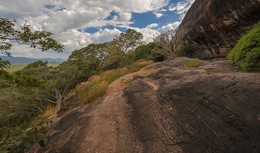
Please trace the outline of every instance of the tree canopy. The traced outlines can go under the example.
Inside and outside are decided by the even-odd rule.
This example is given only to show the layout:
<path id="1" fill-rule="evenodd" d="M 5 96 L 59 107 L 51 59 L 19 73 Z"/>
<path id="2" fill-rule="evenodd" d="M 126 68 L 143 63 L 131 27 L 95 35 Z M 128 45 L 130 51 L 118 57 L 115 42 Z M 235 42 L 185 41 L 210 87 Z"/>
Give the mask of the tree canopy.
<path id="1" fill-rule="evenodd" d="M 34 31 L 30 29 L 30 25 L 26 24 L 26 23 L 22 25 L 18 25 L 16 21 L 12 21 L 8 19 L 4 18 L 0 18 L 0 49 L 2 53 L 7 55 L 10 56 L 11 52 L 10 51 L 14 43 L 15 44 L 26 44 L 33 48 L 36 48 L 42 50 L 42 51 L 53 50 L 57 52 L 62 52 L 63 48 L 65 47 L 52 38 L 52 33 L 44 31 Z M 3 61 L 0 57 L 0 69 L 2 69 L 7 68 L 10 64 L 9 62 L 5 61 Z"/>

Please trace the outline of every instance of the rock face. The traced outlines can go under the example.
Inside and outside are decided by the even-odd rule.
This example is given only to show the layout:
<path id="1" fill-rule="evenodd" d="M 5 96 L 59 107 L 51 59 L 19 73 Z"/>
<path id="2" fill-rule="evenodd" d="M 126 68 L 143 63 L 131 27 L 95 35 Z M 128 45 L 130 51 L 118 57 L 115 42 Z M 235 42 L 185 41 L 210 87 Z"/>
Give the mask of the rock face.
<path id="1" fill-rule="evenodd" d="M 196 0 L 186 15 L 177 32 L 176 37 L 183 38 L 186 43 L 191 48 L 192 52 L 192 56 L 196 56 L 202 58 L 202 59 L 225 56 L 227 55 L 228 51 L 230 51 L 240 37 L 254 24 L 260 20 L 260 0 Z"/>
<path id="2" fill-rule="evenodd" d="M 219 59 L 212 61 L 202 61 L 202 66 L 195 68 L 191 68 L 184 65 L 192 59 L 186 58 L 177 58 L 174 60 L 160 63 L 149 68 L 157 69 L 157 73 L 151 75 L 147 78 L 137 78 L 125 88 L 120 79 L 113 82 L 108 90 L 108 95 L 98 101 L 74 109 L 62 116 L 58 121 L 53 124 L 51 135 L 44 148 L 35 148 L 29 152 L 50 153 L 90 153 L 94 152 L 125 153 L 167 153 L 171 152 L 178 153 L 206 153 L 210 152 L 219 153 L 260 153 L 260 73 L 249 73 L 237 71 L 227 60 Z M 128 74 L 132 77 L 141 74 Z M 129 79 L 129 76 L 123 79 Z"/>
<path id="3" fill-rule="evenodd" d="M 157 73 L 149 78 L 156 81 L 159 86 L 157 90 L 146 84 L 147 80 L 138 80 L 125 90 L 125 95 L 131 108 L 131 114 L 130 119 L 134 129 L 143 147 L 143 152 L 180 152 L 195 153 L 210 152 L 219 153 L 232 152 L 240 153 L 249 152 L 251 153 L 260 151 L 260 113 L 260 79 L 259 81 L 260 74 L 238 72 L 229 64 L 227 60 L 219 60 L 212 62 L 205 63 L 197 69 L 191 69 L 184 66 L 189 59 L 184 58 L 180 58 L 162 64 Z"/>

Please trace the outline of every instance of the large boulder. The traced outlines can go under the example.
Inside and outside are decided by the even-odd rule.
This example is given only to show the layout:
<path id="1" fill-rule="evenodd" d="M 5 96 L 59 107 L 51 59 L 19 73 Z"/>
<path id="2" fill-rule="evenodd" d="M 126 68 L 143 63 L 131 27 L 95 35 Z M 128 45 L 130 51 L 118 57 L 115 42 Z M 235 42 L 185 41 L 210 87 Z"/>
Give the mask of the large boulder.
<path id="1" fill-rule="evenodd" d="M 257 22 L 260 21 L 260 0 L 196 0 L 186 15 L 178 30 L 176 34 L 179 40 L 183 39 L 190 48 L 191 48 L 193 56 L 196 56 L 203 59 L 207 58 L 222 57 L 227 55 L 227 54 L 233 47 L 237 42 L 238 39 L 250 28 Z"/>

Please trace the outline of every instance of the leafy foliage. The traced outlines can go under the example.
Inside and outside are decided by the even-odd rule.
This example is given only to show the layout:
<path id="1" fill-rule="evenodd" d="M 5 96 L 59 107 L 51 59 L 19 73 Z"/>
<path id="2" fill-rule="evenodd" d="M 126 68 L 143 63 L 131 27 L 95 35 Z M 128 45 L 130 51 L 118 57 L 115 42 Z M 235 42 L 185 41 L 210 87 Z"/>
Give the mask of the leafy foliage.
<path id="1" fill-rule="evenodd" d="M 0 152 L 5 153 L 10 153 L 8 152 L 15 153 L 20 153 L 25 151 L 23 150 L 29 149 L 31 146 L 32 145 L 38 142 L 41 147 L 44 147 L 45 143 L 46 136 L 47 131 L 45 126 L 46 126 L 47 123 L 43 120 L 41 120 L 39 119 L 38 123 L 31 126 L 32 127 L 24 128 L 19 127 L 11 128 L 3 128 L 0 130 L 1 138 L 2 138 L 0 141 Z"/>
<path id="2" fill-rule="evenodd" d="M 128 61 L 127 52 L 135 50 L 136 48 L 137 47 L 143 43 L 141 40 L 142 40 L 143 36 L 142 34 L 132 29 L 128 29 L 125 33 L 122 33 L 111 41 L 112 42 L 109 42 L 107 46 L 109 51 L 111 55 L 114 55 L 111 57 L 115 57 L 117 58 L 113 58 L 119 65 L 121 67 L 127 64 L 129 64 Z"/>
<path id="3" fill-rule="evenodd" d="M 11 64 L 9 61 L 5 60 L 2 60 L 0 57 L 0 69 L 3 70 L 9 68 Z"/>
<path id="4" fill-rule="evenodd" d="M 190 51 L 186 44 L 183 42 L 179 44 L 175 52 L 176 56 L 180 57 L 184 56 L 188 57 L 186 56 L 190 56 Z"/>
<path id="5" fill-rule="evenodd" d="M 25 24 L 21 26 L 16 26 L 16 21 L 11 21 L 5 18 L 0 18 L 0 37 L 1 41 L 0 46 L 0 50 L 4 50 L 6 51 L 11 49 L 12 45 L 9 41 L 14 41 L 20 44 L 28 44 L 33 48 L 37 48 L 43 51 L 45 51 L 51 49 L 55 51 L 61 52 L 63 48 L 63 46 L 54 40 L 51 36 L 52 35 L 50 32 L 40 31 L 31 31 L 30 26 L 26 24 Z M 10 51 L 5 53 L 10 54 Z"/>
<path id="6" fill-rule="evenodd" d="M 244 70 L 260 70 L 260 22 L 259 22 L 247 33 L 240 39 L 236 45 L 228 55 L 229 60 L 234 64 L 238 65 L 240 67 Z"/>
<path id="7" fill-rule="evenodd" d="M 15 22 L 17 21 L 11 21 L 5 18 L 0 18 L 0 50 L 5 54 L 9 56 L 11 55 L 11 52 L 9 51 L 15 43 L 22 44 L 27 44 L 31 46 L 29 47 L 36 48 L 37 48 L 43 51 L 47 51 L 47 50 L 51 49 L 55 51 L 60 52 L 65 48 L 51 37 L 53 35 L 49 32 L 43 31 L 33 31 L 31 30 L 29 25 L 25 24 L 20 26 Z M 0 57 L 0 69 L 4 69 L 9 67 L 10 63 L 7 61 L 3 61 Z"/>
<path id="8" fill-rule="evenodd" d="M 159 61 L 163 61 L 166 57 L 162 54 L 161 53 L 162 47 L 156 43 L 148 43 L 150 44 L 145 44 L 138 46 L 132 53 L 131 51 L 132 60 L 135 61 L 142 59 L 148 60 Z"/>

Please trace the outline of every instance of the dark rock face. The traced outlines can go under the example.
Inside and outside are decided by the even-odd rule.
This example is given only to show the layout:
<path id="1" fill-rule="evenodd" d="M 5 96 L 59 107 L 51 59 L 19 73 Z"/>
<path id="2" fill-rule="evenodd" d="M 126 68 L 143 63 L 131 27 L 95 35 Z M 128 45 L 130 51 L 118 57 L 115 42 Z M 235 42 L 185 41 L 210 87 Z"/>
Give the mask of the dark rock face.
<path id="1" fill-rule="evenodd" d="M 187 59 L 174 59 L 176 60 L 164 63 L 158 68 L 158 72 L 149 79 L 156 81 L 159 87 L 156 91 L 152 86 L 148 84 L 146 79 L 141 80 L 137 80 L 125 90 L 125 95 L 131 108 L 131 113 L 130 117 L 133 127 L 136 132 L 138 138 L 143 145 L 143 152 L 176 152 L 199 153 L 253 153 L 260 152 L 260 86 L 259 73 L 252 73 L 238 72 L 229 64 L 227 60 L 218 60 L 204 64 L 197 69 L 189 68 L 182 65 Z"/>
<path id="2" fill-rule="evenodd" d="M 208 58 L 221 57 L 226 56 L 227 54 L 237 42 L 238 39 L 250 28 L 257 22 L 260 21 L 260 0 L 196 0 L 186 15 L 178 30 L 176 35 L 180 36 L 180 38 L 184 38 L 184 40 L 189 46 L 193 52 L 193 56 L 199 57 L 204 59 Z"/>
<path id="3" fill-rule="evenodd" d="M 149 66 L 149 69 L 154 68 L 158 72 L 146 78 L 142 78 L 138 77 L 123 90 L 121 89 L 106 96 L 92 103 L 82 106 L 73 109 L 56 119 L 51 126 L 51 132 L 45 148 L 41 148 L 36 146 L 27 152 L 30 153 L 92 153 L 96 152 L 101 153 L 260 153 L 260 73 L 254 73 L 240 72 L 225 59 L 215 59 L 211 61 L 200 61 L 204 64 L 197 68 L 191 68 L 184 65 L 192 59 L 186 58 L 177 58 L 171 61 L 164 62 Z"/>

